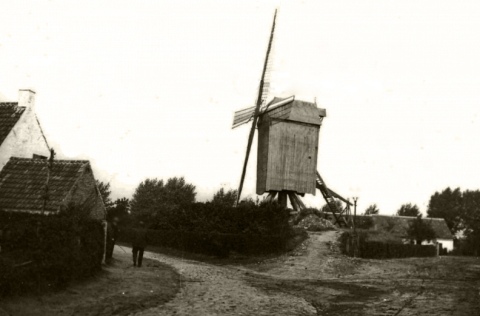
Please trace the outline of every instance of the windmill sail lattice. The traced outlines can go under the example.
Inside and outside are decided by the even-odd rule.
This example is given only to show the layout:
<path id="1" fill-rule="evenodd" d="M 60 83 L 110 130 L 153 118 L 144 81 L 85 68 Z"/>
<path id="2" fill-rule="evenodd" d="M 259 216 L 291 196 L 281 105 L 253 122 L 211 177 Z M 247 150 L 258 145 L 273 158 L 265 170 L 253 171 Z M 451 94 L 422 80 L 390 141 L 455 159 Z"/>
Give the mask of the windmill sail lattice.
<path id="1" fill-rule="evenodd" d="M 248 140 L 246 153 L 243 167 L 239 186 L 238 191 L 237 200 L 237 204 L 239 203 L 243 187 L 249 156 L 258 118 L 259 112 L 261 106 L 264 101 L 264 94 L 267 93 L 268 95 L 268 89 L 265 89 L 265 80 L 268 66 L 269 62 L 269 58 L 272 46 L 274 35 L 277 10 L 275 12 L 271 31 L 264 64 L 261 78 L 259 86 L 258 95 L 256 104 L 254 108 L 253 116 L 253 120 Z M 247 122 L 251 119 L 247 114 Z"/>

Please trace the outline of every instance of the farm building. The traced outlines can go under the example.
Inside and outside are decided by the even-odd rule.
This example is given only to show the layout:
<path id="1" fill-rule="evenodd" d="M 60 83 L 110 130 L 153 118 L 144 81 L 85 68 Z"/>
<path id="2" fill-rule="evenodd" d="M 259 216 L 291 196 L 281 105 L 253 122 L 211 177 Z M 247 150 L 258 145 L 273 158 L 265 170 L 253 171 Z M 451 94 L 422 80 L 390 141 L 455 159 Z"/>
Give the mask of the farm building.
<path id="1" fill-rule="evenodd" d="M 0 172 L 0 210 L 4 211 L 33 213 L 56 214 L 70 205 L 78 206 L 90 210 L 90 217 L 99 220 L 105 219 L 106 212 L 104 204 L 97 187 L 89 161 L 85 160 L 54 160 L 49 168 L 49 160 L 36 158 L 25 158 L 11 157 Z M 46 186 L 48 178 L 48 194 L 46 194 Z"/>
<path id="2" fill-rule="evenodd" d="M 35 154 L 45 156 L 49 156 L 49 147 L 45 138 L 38 120 L 35 114 L 35 92 L 28 90 L 20 90 L 19 95 L 18 102 L 5 102 L 0 99 L 0 170 L 5 164 L 9 158 L 15 156 L 28 158 Z"/>
<path id="3" fill-rule="evenodd" d="M 410 242 L 410 240 L 407 233 L 410 223 L 414 221 L 417 217 L 397 216 L 375 215 L 371 215 L 373 222 L 373 229 L 377 231 L 383 231 L 403 239 L 404 243 Z M 438 245 L 443 249 L 448 252 L 452 251 L 454 246 L 453 243 L 453 236 L 443 218 L 422 218 L 423 221 L 431 225 L 435 233 L 436 238 L 430 242 L 424 241 L 421 243 L 425 245 L 431 244 Z"/>

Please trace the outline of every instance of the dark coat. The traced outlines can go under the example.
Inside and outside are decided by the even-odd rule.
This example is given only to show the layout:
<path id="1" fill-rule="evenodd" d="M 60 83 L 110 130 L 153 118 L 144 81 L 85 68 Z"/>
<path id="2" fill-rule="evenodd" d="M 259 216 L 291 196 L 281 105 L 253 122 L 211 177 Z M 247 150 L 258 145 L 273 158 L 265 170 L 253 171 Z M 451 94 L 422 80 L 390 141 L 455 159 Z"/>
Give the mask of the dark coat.
<path id="1" fill-rule="evenodd" d="M 147 230 L 142 228 L 138 228 L 134 230 L 133 241 L 132 246 L 133 244 L 133 247 L 141 248 L 145 248 L 147 245 Z"/>
<path id="2" fill-rule="evenodd" d="M 107 226 L 107 242 L 111 242 L 115 243 L 117 239 L 119 234 L 119 230 L 118 226 L 108 223 Z"/>

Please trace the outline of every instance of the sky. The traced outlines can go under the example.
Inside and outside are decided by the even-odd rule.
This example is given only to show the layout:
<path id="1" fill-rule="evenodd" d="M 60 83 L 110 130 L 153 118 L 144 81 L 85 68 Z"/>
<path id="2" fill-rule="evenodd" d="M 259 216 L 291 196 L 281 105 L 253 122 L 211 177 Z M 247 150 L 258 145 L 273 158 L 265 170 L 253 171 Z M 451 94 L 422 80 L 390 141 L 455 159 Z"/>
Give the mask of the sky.
<path id="1" fill-rule="evenodd" d="M 403 203 L 416 203 L 424 213 L 431 195 L 449 186 L 478 190 L 480 174 L 479 108 L 480 100 L 480 1 L 410 0 L 276 1 L 79 1 L 3 1 L 0 10 L 0 93 L 5 99 L 16 100 L 18 89 L 29 88 L 36 90 L 36 112 L 50 145 L 64 158 L 91 160 L 96 178 L 111 184 L 114 197 L 131 197 L 137 185 L 147 178 L 165 179 L 181 175 L 196 186 L 198 200 L 208 200 L 220 187 L 237 189 L 250 127 L 231 128 L 234 111 L 254 105 L 274 10 L 279 8 L 272 65 L 270 96 L 284 97 L 294 95 L 299 99 L 316 102 L 328 111 L 320 132 L 318 169 L 329 187 L 347 198 L 358 197 L 358 212 L 376 202 L 382 214 L 394 214 Z M 252 150 L 244 190 L 246 196 L 255 196 L 256 150 Z M 318 207 L 324 204 L 319 193 L 304 198 L 308 205 Z"/>

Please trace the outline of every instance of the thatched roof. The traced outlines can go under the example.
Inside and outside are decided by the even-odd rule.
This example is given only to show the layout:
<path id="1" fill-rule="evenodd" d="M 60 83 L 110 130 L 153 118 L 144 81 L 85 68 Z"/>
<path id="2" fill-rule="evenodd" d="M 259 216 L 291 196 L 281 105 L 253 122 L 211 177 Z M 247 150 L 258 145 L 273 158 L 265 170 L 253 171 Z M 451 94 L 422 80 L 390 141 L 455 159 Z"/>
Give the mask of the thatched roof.
<path id="1" fill-rule="evenodd" d="M 371 215 L 374 225 L 374 229 L 378 231 L 383 231 L 402 238 L 407 237 L 407 233 L 410 223 L 414 221 L 416 217 L 399 216 L 373 215 Z M 445 222 L 444 218 L 423 218 L 422 220 L 427 223 L 429 223 L 435 232 L 436 238 L 441 239 L 453 239 L 453 236 Z"/>

